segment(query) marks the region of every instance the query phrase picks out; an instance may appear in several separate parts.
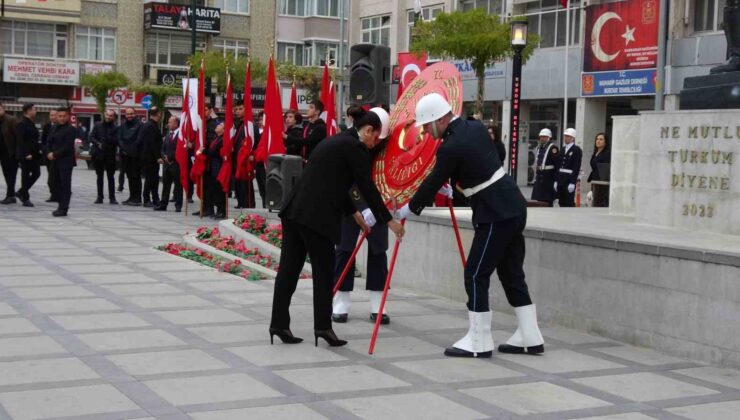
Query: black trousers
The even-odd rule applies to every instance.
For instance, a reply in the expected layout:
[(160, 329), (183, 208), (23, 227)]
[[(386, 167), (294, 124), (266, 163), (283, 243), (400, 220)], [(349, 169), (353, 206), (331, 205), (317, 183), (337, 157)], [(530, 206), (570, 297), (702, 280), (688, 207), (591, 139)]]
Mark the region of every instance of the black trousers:
[(253, 180), (246, 181), (236, 180), (235, 183), (235, 192), (237, 200), (237, 206), (243, 208), (255, 208), (255, 200), (254, 191)]
[(61, 167), (63, 168), (56, 167), (57, 186), (58, 196), (58, 209), (66, 212), (69, 208), (71, 194), (71, 189), (72, 175), (73, 167)]
[(204, 208), (204, 214), (208, 215), (225, 211), (225, 195), (221, 185), (216, 176), (210, 170), (206, 170), (203, 175), (203, 186)]
[(568, 187), (567, 182), (561, 184), (559, 181), (558, 186), (558, 202), (560, 207), (575, 207), (575, 189), (573, 193), (569, 193), (567, 189)]
[(45, 165), (47, 169), (47, 185), (49, 189), (51, 199), (56, 201), (58, 198), (57, 188), (58, 182), (55, 166), (55, 162), (47, 160)]
[(282, 218), (283, 236), (283, 243), (278, 273), (275, 281), (271, 324), (271, 328), (288, 329), (290, 325), (289, 307), (307, 254), (311, 259), (313, 280), (314, 330), (325, 330), (331, 328), (333, 269), (335, 257), (334, 244), (326, 237), (306, 227)]
[(108, 189), (108, 196), (111, 201), (115, 200), (115, 171), (116, 167), (115, 160), (98, 159), (94, 161), (94, 165), (96, 174), (97, 188), (97, 197), (102, 200), (104, 196), (104, 179), (107, 179)]
[(125, 182), (126, 172), (126, 168), (123, 157), (122, 159), (118, 161), (119, 171), (118, 183), (119, 189), (123, 189)]
[(128, 156), (123, 156), (123, 162), (129, 185), (129, 201), (139, 203), (142, 201), (142, 192), (141, 169), (141, 164), (139, 158)]
[(158, 190), (159, 188), (159, 164), (155, 161), (142, 161), (142, 172), (144, 177), (143, 198), (144, 203), (148, 203), (151, 202), (156, 204), (160, 203)]
[(266, 174), (266, 170), (263, 164), (260, 163), (256, 165), (255, 171), (257, 184), (259, 192), (262, 202), (262, 208), (266, 208), (265, 192)]
[[(383, 291), (388, 272), (387, 263), (387, 255), (384, 249), (375, 249), (368, 243), (372, 240), (371, 236), (385, 233), (387, 237), (388, 225), (378, 224), (372, 228), (367, 240), (368, 244), (366, 290), (375, 291)], [(346, 241), (352, 243), (357, 243), (360, 233), (360, 227), (357, 225), (352, 217), (344, 217), (342, 223), (342, 244)], [(353, 251), (339, 245), (336, 250), (334, 278), (334, 285), (338, 281)], [(355, 274), (355, 262), (353, 262), (339, 290), (347, 292), (352, 291), (354, 287)]]
[(19, 165), (14, 155), (5, 151), (3, 145), (3, 150), (0, 151), (0, 164), (7, 187), (6, 192), (6, 197), (15, 197), (16, 188), (15, 187)]
[(486, 312), (490, 310), (488, 301), (490, 280), (493, 270), (497, 271), (509, 304), (515, 307), (525, 306), (532, 303), (530, 298), (523, 268), (525, 252), (525, 246), (523, 231), (526, 224), (526, 215), (518, 218), (508, 219), (500, 222), (475, 225), (475, 233), (464, 272), (465, 282), (465, 287), (468, 297), (467, 308), (473, 312)]
[(183, 190), (181, 185), (179, 164), (175, 163), (168, 164), (164, 164), (162, 182), (163, 185), (162, 194), (160, 205), (165, 208), (166, 208), (169, 202), (171, 189), (174, 183), (174, 194), (175, 208), (178, 209), (182, 208), (183, 202)]
[(22, 199), (28, 199), (30, 190), (40, 176), (41, 171), (40, 168), (40, 162), (35, 159), (31, 160), (24, 160), (20, 162), (21, 172), (21, 189), (17, 191), (17, 195)]

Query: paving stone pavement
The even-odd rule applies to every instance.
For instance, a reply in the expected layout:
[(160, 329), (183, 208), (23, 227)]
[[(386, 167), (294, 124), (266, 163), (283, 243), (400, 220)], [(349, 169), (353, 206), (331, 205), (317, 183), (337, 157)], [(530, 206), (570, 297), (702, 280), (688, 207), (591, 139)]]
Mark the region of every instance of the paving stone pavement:
[[(548, 351), (542, 357), (497, 355), (489, 360), (449, 359), (442, 355), (443, 348), (459, 338), (467, 324), (464, 304), (394, 288), (388, 307), (393, 322), (382, 330), (374, 357), (366, 354), (372, 326), (368, 319), (367, 294), (357, 290), (350, 323), (334, 325), (339, 335), (351, 342), (345, 348), (311, 347), (311, 283), (301, 280), (292, 305), (293, 331), (308, 340), (298, 345), (269, 344), (267, 331), (271, 300), (272, 282), (248, 282), (157, 251), (151, 247), (177, 239), (205, 222), (180, 214), (104, 204), (94, 206), (94, 174), (79, 167), (74, 174), (74, 192), (69, 218), (51, 218), (52, 206), (42, 202), (46, 197), (45, 174), (32, 192), (37, 206), (31, 210), (17, 205), (0, 207), (0, 419), (74, 418), (79, 419), (357, 419), (419, 418), (428, 419), (566, 419), (577, 418), (627, 420), (652, 419), (737, 419), (740, 412), (740, 372), (698, 364), (555, 326), (543, 326)], [(502, 313), (494, 313), (494, 340), (502, 343), (514, 329), (515, 318)]]

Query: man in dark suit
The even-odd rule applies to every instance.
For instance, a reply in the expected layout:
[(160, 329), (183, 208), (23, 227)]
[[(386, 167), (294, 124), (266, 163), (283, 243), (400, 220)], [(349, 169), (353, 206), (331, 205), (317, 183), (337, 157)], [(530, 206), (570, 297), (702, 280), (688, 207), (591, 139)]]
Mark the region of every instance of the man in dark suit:
[(142, 126), (141, 120), (137, 117), (133, 108), (130, 107), (125, 109), (125, 121), (119, 128), (118, 144), (122, 155), (122, 168), (125, 170), (129, 185), (129, 198), (122, 203), (125, 205), (140, 206), (142, 197), (141, 186), (141, 169), (140, 160), (141, 150), (139, 141), (140, 139), (139, 133)]
[(21, 189), (15, 193), (21, 200), (24, 207), (35, 207), (31, 201), (29, 192), (31, 188), (40, 176), (40, 162), (43, 156), (42, 146), (38, 129), (36, 127), (34, 122), (36, 115), (36, 110), (33, 104), (23, 104), (23, 117), (16, 127), (17, 152), (16, 157), (20, 163), (21, 173)]
[(56, 185), (55, 171), (53, 167), (53, 162), (46, 160), (45, 156), (49, 151), (49, 143), (51, 135), (56, 127), (56, 110), (51, 110), (49, 114), (49, 122), (43, 125), (41, 139), (43, 148), (45, 165), (47, 168), (47, 185), (51, 196), (45, 202), (58, 202), (55, 191)]
[(139, 134), (140, 138), (138, 141), (141, 148), (141, 163), (142, 173), (145, 178), (143, 193), (143, 203), (144, 207), (155, 207), (159, 205), (159, 196), (158, 192), (159, 180), (159, 165), (158, 161), (161, 157), (162, 143), (162, 134), (159, 127), (159, 124), (162, 117), (161, 111), (156, 107), (152, 107), (149, 112), (149, 119), (142, 127)]
[[(255, 178), (257, 185), (263, 208), (266, 208), (266, 201), (265, 197), (266, 189), (266, 162), (258, 162), (255, 166)], [(253, 147), (253, 152), (257, 150), (259, 146), (261, 138), (264, 114), (264, 111), (260, 111), (257, 115), (257, 117), (254, 121), (254, 135), (255, 135)]]
[(457, 179), (465, 195), (470, 199), (475, 233), (464, 271), (464, 283), (468, 298), (467, 304), (470, 326), (466, 335), (445, 351), (445, 355), (456, 357), (491, 357), (494, 346), (491, 331), (492, 314), (488, 302), (490, 277), (496, 269), (510, 305), (514, 306), (520, 328), (505, 345), (499, 346), (499, 352), (520, 353), (540, 353), (544, 351), (543, 340), (537, 325), (535, 308), (528, 293), (523, 267), (525, 248), (523, 233), (526, 222), (526, 202), (513, 179), (505, 173), (494, 144), (489, 140), (485, 127), (478, 123), (465, 121), (454, 115), (448, 102), (439, 93), (431, 93), (421, 98), (415, 107), (416, 126), (423, 126), (424, 131), (443, 142), (437, 151), (435, 165), (430, 175), (424, 180), (411, 200), (399, 210), (399, 218), (404, 219), (411, 213), (419, 215), (426, 206), (432, 203), (435, 195), (449, 178)]
[(71, 195), (71, 190), (72, 172), (75, 164), (75, 142), (77, 130), (69, 124), (70, 113), (68, 108), (57, 108), (57, 127), (51, 135), (49, 146), (50, 150), (46, 158), (54, 163), (58, 185), (58, 208), (51, 214), (55, 217), (60, 217), (67, 216)]
[(308, 123), (303, 126), (302, 133), (298, 133), (289, 131), (283, 134), (283, 138), (287, 149), (303, 157), (304, 161), (307, 161), (315, 148), (327, 135), (327, 131), (326, 124), (320, 116), (324, 109), (324, 105), (321, 101), (317, 100), (310, 104), (307, 113)]
[(582, 159), (582, 151), (580, 147), (575, 144), (576, 130), (572, 128), (567, 128), (564, 133), (564, 146), (561, 154), (557, 177), (554, 187), (558, 194), (559, 207), (575, 207), (575, 189), (579, 178)]
[(96, 172), (97, 190), (97, 198), (94, 204), (99, 204), (103, 203), (104, 184), (107, 177), (109, 201), (111, 205), (118, 204), (115, 195), (115, 180), (116, 158), (118, 146), (118, 131), (119, 127), (116, 124), (116, 112), (110, 109), (104, 113), (104, 121), (96, 123), (90, 134), (91, 154)]
[(366, 228), (363, 217), (354, 207), (348, 194), (352, 185), (356, 184), (359, 190), (367, 200), (373, 214), (378, 221), (386, 224), (398, 237), (402, 237), (404, 230), (400, 223), (393, 220), (372, 180), (369, 150), (377, 145), (381, 127), (380, 119), (373, 113), (363, 111), (361, 118), (356, 118), (354, 128), (318, 144), (299, 181), (291, 191), (280, 212), (283, 230), (283, 243), (278, 274), (275, 283), (270, 334), (279, 336), (283, 342), (292, 343), (301, 342), (289, 330), (290, 323), (289, 306), (307, 253), (311, 260), (313, 273), (314, 325), (316, 341), (322, 337), (332, 346), (342, 346), (347, 342), (337, 338), (331, 327), (332, 301), (332, 286), (334, 277), (335, 247), (341, 240), (341, 220), (343, 215), (354, 215), (356, 222)]
[(536, 159), (535, 180), (531, 196), (532, 200), (548, 203), (551, 208), (556, 197), (556, 191), (553, 187), (557, 177), (557, 171), (559, 163), (559, 148), (551, 141), (552, 135), (551, 129), (545, 128), (539, 132), (539, 144), (535, 150)]
[(17, 148), (15, 127), (17, 123), (16, 119), (12, 116), (6, 113), (2, 104), (0, 104), (0, 164), (7, 187), (6, 192), (6, 197), (0, 203), (1, 204), (12, 204), (17, 202), (16, 198), (16, 191), (15, 187), (16, 183), (18, 168), (18, 161), (16, 158), (16, 150)]
[(180, 122), (179, 118), (173, 116), (169, 119), (167, 127), (169, 131), (165, 137), (162, 145), (161, 156), (159, 163), (163, 165), (163, 173), (162, 180), (163, 188), (160, 203), (154, 210), (157, 211), (166, 211), (169, 202), (171, 189), (174, 185), (175, 212), (180, 212), (183, 204), (183, 189), (181, 185), (180, 174), (180, 168), (176, 158), (177, 147), (183, 147), (178, 142), (179, 130)]

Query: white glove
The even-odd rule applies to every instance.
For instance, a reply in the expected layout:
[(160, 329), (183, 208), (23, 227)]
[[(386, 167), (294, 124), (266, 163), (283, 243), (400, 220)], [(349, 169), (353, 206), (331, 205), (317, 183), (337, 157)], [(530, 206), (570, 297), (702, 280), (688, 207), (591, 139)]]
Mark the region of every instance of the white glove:
[(575, 184), (569, 184), (567, 188), (569, 193), (573, 193), (575, 190)]
[(450, 184), (449, 183), (445, 183), (439, 190), (437, 193), (446, 196), (444, 197), (452, 198), (453, 196), (453, 190)]
[(362, 211), (362, 215), (367, 226), (371, 228), (377, 223), (376, 219), (374, 215), (370, 209), (366, 209)]
[(554, 185), (554, 189), (557, 193), (558, 189), (557, 186), (557, 182), (555, 182)]
[(397, 210), (396, 217), (396, 219), (401, 220), (403, 220), (407, 218), (411, 213), (411, 211), (408, 204), (405, 204), (401, 209)]

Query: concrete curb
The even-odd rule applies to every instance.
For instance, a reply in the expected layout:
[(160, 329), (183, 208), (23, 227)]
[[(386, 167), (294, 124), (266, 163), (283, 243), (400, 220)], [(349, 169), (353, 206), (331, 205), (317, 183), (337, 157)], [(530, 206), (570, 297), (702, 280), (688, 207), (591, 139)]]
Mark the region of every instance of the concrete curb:
[(242, 265), (253, 271), (256, 271), (264, 275), (270, 279), (275, 279), (277, 272), (252, 262), (217, 249), (200, 241), (196, 238), (196, 234), (187, 234), (183, 236), (183, 240), (186, 244), (194, 247), (227, 260), (232, 261), (240, 260)]

